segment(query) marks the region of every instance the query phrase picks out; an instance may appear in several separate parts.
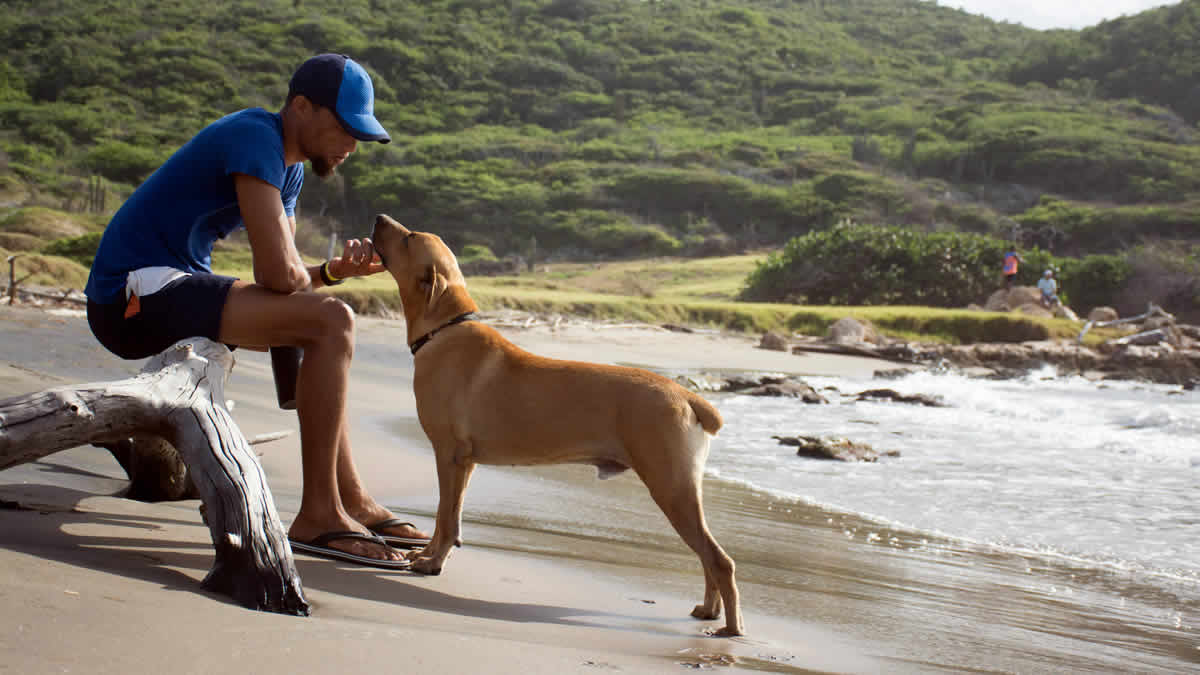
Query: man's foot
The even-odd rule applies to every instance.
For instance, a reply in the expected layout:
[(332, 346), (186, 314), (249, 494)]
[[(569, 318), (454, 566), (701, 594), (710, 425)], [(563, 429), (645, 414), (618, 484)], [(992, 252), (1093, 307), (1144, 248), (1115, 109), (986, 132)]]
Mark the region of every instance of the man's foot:
[(390, 517), (389, 518), (370, 524), (364, 523), (371, 532), (381, 536), (405, 539), (416, 539), (429, 540), (429, 535), (418, 529), (413, 523), (404, 521), (398, 518)]
[(369, 535), (365, 535), (352, 531), (343, 531), (327, 533), (307, 542), (294, 539), (289, 537), (289, 543), (294, 551), (345, 562), (374, 567), (397, 570), (408, 570), (412, 565), (406, 560), (393, 560), (381, 559), (349, 553), (333, 546), (333, 542), (345, 541), (358, 542), (365, 542), (374, 545), (383, 543)]
[[(288, 532), (289, 539), (299, 542), (311, 542), (331, 532), (354, 532), (364, 535), (371, 534), (365, 527), (349, 518), (327, 522), (309, 521), (303, 514), (298, 514)], [(360, 539), (345, 538), (331, 540), (324, 546), (355, 555), (376, 560), (393, 561), (403, 560), (403, 555), (385, 543), (374, 538)]]
[(347, 512), (363, 527), (378, 535), (403, 539), (418, 539), (429, 540), (429, 535), (420, 530), (412, 523), (396, 517), (386, 508), (370, 499), (371, 503), (360, 508), (346, 507)]

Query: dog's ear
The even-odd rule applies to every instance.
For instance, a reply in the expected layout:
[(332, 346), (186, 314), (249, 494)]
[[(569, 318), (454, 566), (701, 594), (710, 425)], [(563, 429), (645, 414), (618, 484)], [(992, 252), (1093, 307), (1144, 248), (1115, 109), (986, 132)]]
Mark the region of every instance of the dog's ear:
[(425, 270), (420, 282), (421, 289), (425, 292), (426, 300), (426, 313), (431, 314), (435, 310), (436, 306), (448, 287), (448, 282), (447, 277), (438, 270), (435, 265), (429, 265)]

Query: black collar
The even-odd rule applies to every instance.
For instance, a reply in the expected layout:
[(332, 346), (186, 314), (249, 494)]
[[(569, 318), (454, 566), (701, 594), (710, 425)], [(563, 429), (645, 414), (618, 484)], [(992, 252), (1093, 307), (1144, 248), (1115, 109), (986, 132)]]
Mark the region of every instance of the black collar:
[(472, 312), (468, 312), (455, 317), (450, 320), (446, 323), (423, 336), (419, 338), (410, 345), (411, 352), (414, 356), (419, 349), (431, 340), (436, 333), (450, 326), (467, 321), (478, 320), (478, 317)]

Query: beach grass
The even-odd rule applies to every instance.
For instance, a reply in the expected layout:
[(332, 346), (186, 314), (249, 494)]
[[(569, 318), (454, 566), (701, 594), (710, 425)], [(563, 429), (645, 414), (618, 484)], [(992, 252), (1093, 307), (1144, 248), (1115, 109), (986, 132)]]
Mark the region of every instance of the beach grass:
[[(539, 265), (536, 271), (518, 275), (468, 277), (467, 282), (473, 298), (484, 311), (508, 309), (544, 315), (565, 315), (603, 321), (630, 321), (759, 334), (768, 331), (823, 337), (834, 322), (846, 316), (869, 321), (886, 336), (910, 341), (955, 344), (1076, 338), (1083, 323), (1060, 319), (1046, 319), (1018, 314), (910, 306), (807, 306), (778, 303), (752, 303), (735, 301), (745, 277), (766, 255), (753, 254), (705, 259), (664, 258), (606, 263), (562, 263)], [(384, 307), (397, 312), (401, 307), (392, 279), (382, 275), (368, 279), (356, 279), (332, 291), (361, 313), (376, 313)], [(1089, 332), (1084, 343), (1093, 345), (1113, 335), (1101, 330)]]

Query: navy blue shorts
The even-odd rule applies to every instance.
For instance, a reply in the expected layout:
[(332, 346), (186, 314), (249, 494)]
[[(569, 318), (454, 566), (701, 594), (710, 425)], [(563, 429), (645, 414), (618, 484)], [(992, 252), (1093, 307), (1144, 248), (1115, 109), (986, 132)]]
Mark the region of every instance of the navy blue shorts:
[(102, 345), (117, 356), (127, 359), (142, 359), (158, 353), (185, 338), (202, 337), (219, 342), (218, 337), (223, 309), (229, 291), (236, 279), (219, 275), (196, 273), (172, 281), (155, 293), (138, 298), (138, 311), (126, 318), (127, 302), (103, 304), (89, 300), (87, 310), (89, 327)]

